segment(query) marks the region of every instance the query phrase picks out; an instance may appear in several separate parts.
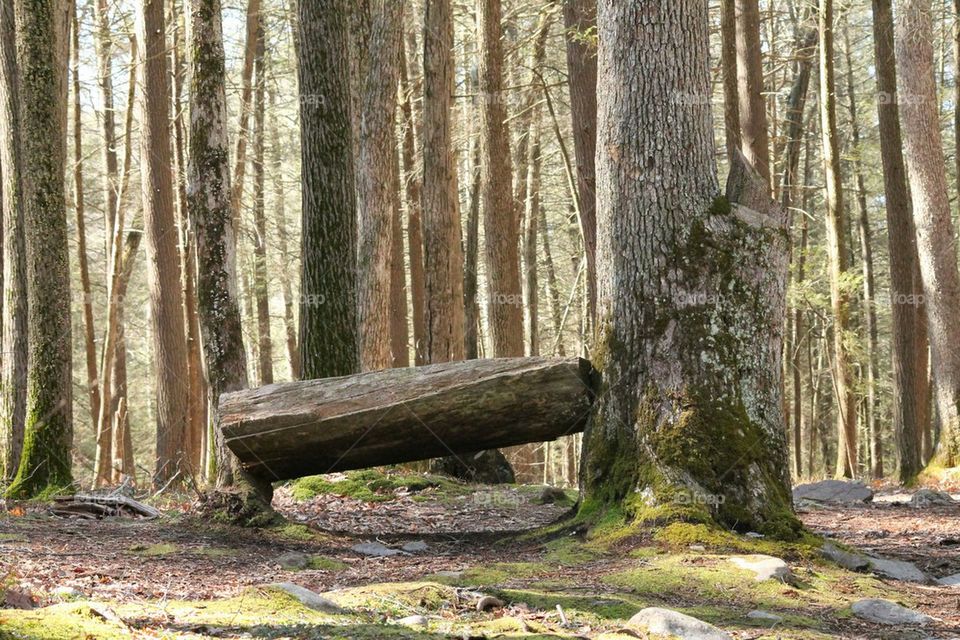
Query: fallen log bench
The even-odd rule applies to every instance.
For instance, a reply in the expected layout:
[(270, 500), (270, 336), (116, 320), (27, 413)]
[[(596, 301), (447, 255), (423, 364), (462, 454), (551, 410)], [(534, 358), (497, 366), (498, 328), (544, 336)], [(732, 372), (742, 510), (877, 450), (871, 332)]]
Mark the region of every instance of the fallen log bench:
[(576, 358), (499, 358), (386, 370), (342, 377), (276, 384), (222, 395), (217, 416), (226, 444), (250, 473), (275, 480), (394, 464), (543, 441), (583, 431), (593, 402), (596, 374), (588, 361)]

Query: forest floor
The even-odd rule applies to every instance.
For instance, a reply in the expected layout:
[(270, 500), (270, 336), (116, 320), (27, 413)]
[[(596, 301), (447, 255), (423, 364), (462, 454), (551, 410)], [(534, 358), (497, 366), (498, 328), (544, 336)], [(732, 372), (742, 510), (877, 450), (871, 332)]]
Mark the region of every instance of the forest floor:
[[(400, 638), (423, 639), (516, 637), (613, 639), (647, 637), (626, 623), (641, 608), (653, 606), (678, 610), (720, 627), (736, 639), (781, 638), (960, 638), (960, 587), (921, 585), (846, 571), (826, 561), (811, 544), (786, 545), (684, 525), (595, 539), (558, 529), (555, 536), (523, 534), (561, 518), (572, 506), (573, 493), (542, 504), (542, 487), (467, 485), (418, 475), (368, 472), (324, 479), (310, 479), (278, 490), (274, 505), (287, 517), (287, 524), (264, 530), (241, 529), (199, 518), (188, 503), (163, 502), (164, 516), (155, 520), (57, 518), (42, 506), (14, 507), (0, 518), (0, 638)], [(810, 531), (881, 557), (912, 561), (935, 578), (960, 573), (960, 505), (914, 509), (888, 489), (869, 505), (807, 509), (800, 514)], [(937, 619), (923, 627), (882, 626), (861, 621), (851, 614), (850, 603), (868, 597), (888, 598)], [(746, 553), (765, 553), (785, 559), (798, 579), (795, 583), (759, 582), (727, 558)], [(337, 612), (311, 609), (275, 585), (290, 582), (323, 596), (319, 609), (338, 604)], [(755, 609), (780, 615), (778, 623), (745, 616)], [(486, 595), (501, 600), (488, 610), (478, 611), (477, 602)], [(365, 543), (366, 553), (395, 553), (384, 558), (367, 555), (356, 546)]]

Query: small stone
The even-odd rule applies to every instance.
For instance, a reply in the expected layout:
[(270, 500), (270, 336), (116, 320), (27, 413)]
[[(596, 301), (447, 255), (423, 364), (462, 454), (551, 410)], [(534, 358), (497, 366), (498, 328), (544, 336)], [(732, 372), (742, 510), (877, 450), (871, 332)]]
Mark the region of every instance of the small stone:
[(505, 606), (504, 602), (496, 597), (487, 595), (482, 597), (477, 603), (476, 608), (478, 612), (484, 612), (496, 608), (501, 608)]
[(413, 541), (405, 544), (401, 547), (402, 550), (409, 553), (417, 553), (425, 551), (429, 548), (429, 545), (423, 541)]
[(80, 597), (83, 593), (74, 587), (70, 586), (59, 586), (52, 591), (52, 595), (62, 598), (73, 598)]
[(694, 545), (690, 545), (689, 548), (691, 551), (700, 552), (702, 552), (701, 553), (706, 551), (706, 547), (703, 545), (696, 544)]
[(561, 489), (554, 487), (550, 487), (548, 486), (543, 489), (540, 494), (538, 500), (540, 504), (553, 504), (559, 502), (564, 502), (568, 499), (566, 493)]
[(302, 604), (308, 608), (325, 613), (340, 613), (344, 610), (335, 603), (310, 590), (293, 583), (285, 582), (283, 583), (275, 583), (264, 585), (265, 587), (282, 591), (290, 595), (296, 599)]
[(932, 506), (951, 506), (958, 503), (951, 495), (943, 491), (927, 489), (921, 489), (914, 493), (910, 500), (910, 506), (917, 508), (924, 508)]
[(651, 634), (659, 634), (684, 640), (731, 640), (731, 636), (725, 632), (709, 624), (698, 619), (672, 610), (655, 607), (650, 607), (642, 610), (629, 619), (628, 625), (634, 627)]
[(306, 569), (310, 564), (310, 557), (304, 553), (296, 552), (288, 552), (279, 556), (276, 560), (276, 564), (286, 571), (294, 571)]
[(882, 599), (863, 599), (852, 604), (851, 609), (855, 616), (864, 620), (880, 624), (893, 625), (923, 625), (933, 621), (933, 618), (921, 613), (914, 611), (888, 600)]
[(823, 556), (845, 569), (858, 572), (867, 570), (870, 566), (870, 559), (863, 555), (846, 551), (838, 547), (832, 543), (828, 542), (822, 547), (821, 552)]
[(909, 562), (869, 557), (870, 569), (875, 573), (881, 576), (902, 581), (926, 584), (930, 582), (930, 578), (914, 564)]
[(765, 538), (764, 534), (758, 533), (759, 532), (750, 531), (745, 534), (746, 537), (756, 539)]
[(351, 550), (362, 555), (374, 557), (388, 557), (398, 555), (402, 551), (385, 546), (378, 542), (364, 542), (352, 546)]
[(748, 570), (754, 572), (756, 581), (763, 581), (772, 579), (787, 583), (791, 582), (794, 577), (789, 565), (781, 559), (766, 555), (758, 554), (746, 556), (737, 556), (729, 558), (732, 563), (742, 569)]
[(870, 502), (874, 496), (874, 491), (862, 483), (856, 482), (831, 479), (813, 483), (798, 485), (793, 490), (793, 496), (795, 503), (804, 500), (822, 503), (845, 504)]
[(428, 619), (424, 616), (420, 615), (413, 615), (397, 620), (396, 624), (413, 627), (421, 626), (426, 627), (429, 623)]
[(753, 610), (747, 613), (746, 617), (751, 619), (771, 622), (775, 623), (780, 622), (783, 620), (782, 616), (769, 612), (761, 610)]
[(960, 573), (941, 578), (936, 580), (937, 583), (943, 586), (954, 587), (960, 587)]

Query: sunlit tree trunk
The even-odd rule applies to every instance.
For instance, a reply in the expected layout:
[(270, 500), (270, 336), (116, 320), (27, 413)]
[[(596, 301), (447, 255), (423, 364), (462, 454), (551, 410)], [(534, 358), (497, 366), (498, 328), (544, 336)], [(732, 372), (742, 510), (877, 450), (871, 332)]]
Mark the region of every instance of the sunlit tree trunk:
[(255, 52), (254, 121), (253, 179), (254, 187), (253, 201), (254, 227), (254, 295), (256, 302), (258, 342), (258, 378), (261, 385), (272, 384), (274, 380), (273, 367), (273, 351), (270, 329), (269, 289), (267, 259), (267, 227), (265, 205), (265, 152), (266, 134), (265, 130), (266, 82), (264, 29), (261, 23), (257, 31)]
[(761, 53), (759, 0), (735, 0), (735, 22), (738, 90), (739, 104), (738, 108), (742, 151), (749, 161), (765, 179), (770, 180), (769, 136), (768, 134), (764, 90), (763, 67)]

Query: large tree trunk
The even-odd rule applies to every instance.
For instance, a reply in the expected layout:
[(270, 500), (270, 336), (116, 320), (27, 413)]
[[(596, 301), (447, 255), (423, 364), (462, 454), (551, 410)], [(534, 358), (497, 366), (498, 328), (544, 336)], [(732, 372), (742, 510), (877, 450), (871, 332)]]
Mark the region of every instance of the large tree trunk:
[(18, 469), (23, 442), (26, 406), (28, 345), (27, 340), (27, 273), (24, 216), (24, 188), (21, 171), (22, 154), (20, 128), (19, 85), (13, 0), (0, 0), (0, 184), (3, 238), (2, 313), (0, 317), (2, 357), (0, 361), (0, 463), (0, 482), (13, 479)]
[(66, 84), (67, 4), (58, 0), (14, 0), (19, 85), (23, 189), (28, 288), (29, 362), (24, 442), (18, 472), (6, 495), (17, 498), (32, 497), (48, 491), (65, 488), (72, 483), (71, 454), (73, 429), (72, 412), (72, 348), (70, 276), (64, 185), (65, 154)]
[(392, 317), (391, 300), (394, 235), (393, 227), (397, 165), (395, 137), (395, 119), (404, 5), (402, 0), (382, 3), (376, 10), (369, 42), (369, 65), (361, 93), (361, 119), (357, 173), (357, 187), (359, 211), (359, 244), (358, 248), (359, 306), (361, 369), (366, 371), (390, 368), (394, 361), (391, 326)]
[(156, 380), (157, 422), (156, 428), (157, 454), (154, 482), (157, 487), (162, 487), (187, 471), (186, 442), (188, 419), (189, 385), (181, 378), (188, 368), (177, 226), (175, 222), (169, 110), (170, 89), (163, 0), (143, 0), (139, 5), (138, 28), (141, 55), (140, 68), (141, 177), (147, 262), (147, 278), (149, 291)]
[(223, 396), (218, 417), (227, 442), (249, 471), (278, 479), (420, 460), (446, 453), (458, 459), (480, 448), (491, 448), (549, 440), (583, 430), (593, 397), (590, 363), (575, 359), (510, 358), (477, 360), (415, 368), (385, 370), (345, 377), (275, 385)]
[(903, 124), (903, 147), (908, 167), (919, 258), (927, 309), (927, 316), (931, 354), (931, 366), (941, 433), (934, 462), (944, 467), (960, 466), (960, 348), (960, 323), (956, 322), (960, 307), (960, 273), (957, 266), (957, 252), (948, 191), (933, 65), (931, 4), (929, 0), (904, 0), (898, 7), (896, 30), (896, 57), (900, 67), (898, 95), (911, 97), (910, 101), (901, 101), (900, 112)]
[(737, 154), (725, 197), (718, 194), (710, 105), (705, 101), (676, 101), (675, 95), (708, 96), (710, 88), (707, 0), (679, 0), (674, 2), (601, 0), (599, 7), (599, 76), (606, 91), (600, 95), (598, 126), (598, 243), (600, 336), (597, 350), (603, 378), (595, 413), (586, 432), (581, 476), (584, 516), (605, 509), (623, 509), (628, 516), (645, 519), (676, 514), (683, 499), (691, 517), (711, 517), (724, 525), (794, 538), (801, 526), (792, 514), (782, 402), (782, 338), (787, 266), (785, 212), (767, 196), (769, 185)]
[(826, 212), (825, 220), (830, 279), (831, 301), (834, 325), (834, 345), (833, 362), (837, 407), (838, 451), (836, 469), (836, 476), (854, 477), (858, 469), (856, 400), (853, 391), (853, 377), (846, 333), (849, 329), (849, 295), (842, 283), (850, 267), (850, 262), (843, 197), (835, 101), (834, 39), (834, 21), (833, 0), (820, 0), (818, 16), (819, 22), (820, 52), (819, 59), (820, 85), (819, 90), (822, 147), (824, 160)]
[(422, 138), (423, 179), (422, 184), (422, 216), (424, 259), (424, 282), (425, 328), (424, 361), (430, 363), (464, 360), (463, 258), (462, 253), (456, 164), (453, 149), (453, 116), (451, 107), (454, 84), (453, 39), (453, 14), (450, 0), (426, 0), (423, 35), (424, 43), (424, 86)]
[(484, 228), (488, 310), (487, 317), (493, 357), (523, 356), (523, 301), (520, 276), (519, 233), (519, 219), (513, 197), (512, 167), (503, 76), (502, 22), (500, 0), (479, 0), (477, 20), (479, 90), (482, 96), (479, 110), (481, 150), (481, 185), (480, 202)]
[[(192, 39), (190, 108), (191, 118), (188, 164), (188, 206), (196, 244), (198, 267), (198, 305), (211, 405), (215, 407), (222, 393), (241, 390), (248, 386), (246, 363), (237, 297), (236, 234), (232, 217), (226, 114), (225, 76), (221, 8), (219, 0), (192, 0)], [(238, 486), (248, 498), (246, 513), (255, 513), (269, 508), (271, 489), (269, 482), (249, 475), (243, 471), (223, 440), (214, 415), (212, 445), (215, 452), (217, 487)]]
[(596, 26), (596, 0), (566, 0), (564, 4), (564, 24), (569, 33), (566, 46), (571, 113), (573, 124), (574, 150), (577, 169), (577, 199), (587, 267), (587, 290), (588, 314), (592, 323), (596, 316), (597, 298), (597, 271), (596, 264), (597, 230), (596, 195), (597, 85), (597, 54), (595, 46), (590, 43), (590, 35)]
[(344, 52), (348, 50), (347, 33), (348, 4), (343, 0), (305, 0), (299, 3), (301, 40), (299, 73), (302, 155), (302, 240), (300, 330), (301, 373), (304, 380), (355, 373), (360, 366), (357, 308), (357, 288), (356, 249), (357, 245), (356, 200), (351, 132), (349, 64)]

